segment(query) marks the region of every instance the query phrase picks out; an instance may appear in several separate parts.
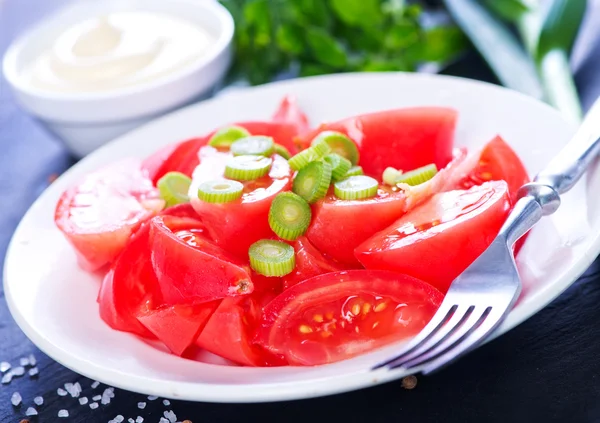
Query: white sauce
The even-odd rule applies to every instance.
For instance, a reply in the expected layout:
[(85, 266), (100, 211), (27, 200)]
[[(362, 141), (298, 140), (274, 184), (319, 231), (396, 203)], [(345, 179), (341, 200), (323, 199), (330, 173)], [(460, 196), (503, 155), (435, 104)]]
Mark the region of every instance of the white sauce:
[(34, 61), (28, 71), (30, 83), (35, 87), (55, 92), (99, 92), (108, 91), (149, 82), (186, 67), (206, 53), (215, 42), (215, 37), (204, 29), (184, 20), (169, 15), (147, 12), (119, 12), (84, 21), (68, 29), (57, 38), (51, 48)]

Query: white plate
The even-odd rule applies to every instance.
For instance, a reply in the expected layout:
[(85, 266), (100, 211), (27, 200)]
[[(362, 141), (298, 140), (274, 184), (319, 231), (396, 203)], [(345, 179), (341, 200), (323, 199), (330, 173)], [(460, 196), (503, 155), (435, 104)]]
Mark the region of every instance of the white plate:
[[(294, 93), (314, 123), (377, 110), (416, 105), (442, 105), (455, 107), (460, 113), (456, 144), (477, 148), (499, 133), (514, 147), (533, 175), (568, 141), (573, 129), (555, 110), (523, 95), (488, 84), (450, 77), (396, 73), (391, 74), (349, 74), (288, 81), (228, 94), (184, 109), (160, 119), (122, 137), (87, 157), (59, 178), (35, 203), (21, 222), (10, 245), (5, 268), (5, 293), (11, 311), (20, 327), (36, 345), (54, 359), (77, 372), (114, 386), (143, 393), (190, 400), (222, 402), (255, 402), (314, 397), (370, 386), (403, 376), (401, 372), (368, 372), (369, 366), (392, 354), (393, 346), (350, 360), (320, 367), (248, 368), (210, 364), (182, 359), (155, 348), (131, 335), (111, 330), (100, 319), (95, 301), (100, 279), (82, 271), (76, 265), (74, 253), (53, 224), (53, 211), (61, 192), (84, 174), (116, 159), (129, 156), (144, 157), (163, 145), (207, 132), (216, 126), (238, 120), (269, 118), (283, 94)], [(600, 251), (600, 196), (600, 177), (596, 168), (567, 195), (559, 212), (541, 222), (532, 232), (517, 260), (524, 285), (522, 297), (498, 333), (503, 333), (526, 319), (552, 301), (584, 271)]]

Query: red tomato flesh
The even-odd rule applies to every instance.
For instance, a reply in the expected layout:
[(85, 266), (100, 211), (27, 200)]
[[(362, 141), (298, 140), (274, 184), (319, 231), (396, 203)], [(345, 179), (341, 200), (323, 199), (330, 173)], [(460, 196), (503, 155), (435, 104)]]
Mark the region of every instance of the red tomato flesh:
[(169, 304), (192, 304), (226, 297), (251, 293), (253, 288), (248, 269), (244, 263), (238, 260), (226, 251), (214, 244), (205, 234), (204, 224), (199, 221), (192, 222), (185, 228), (173, 226), (173, 219), (166, 217), (156, 217), (151, 221), (150, 242), (152, 253), (152, 264), (159, 281), (164, 300)]
[(457, 190), (435, 195), (430, 200), (403, 216), (387, 228), (370, 238), (355, 249), (357, 259), (367, 268), (396, 271), (421, 279), (433, 285), (441, 291), (446, 292), (451, 282), (489, 246), (498, 233), (510, 210), (511, 206), (507, 184), (503, 181), (494, 181), (466, 190)]
[(503, 180), (507, 182), (509, 191), (513, 204), (516, 202), (516, 196), (519, 188), (530, 181), (528, 174), (523, 164), (512, 148), (498, 135), (482, 149), (477, 159), (471, 162), (473, 167), (468, 171), (468, 175), (463, 178), (460, 182), (461, 188), (466, 189), (470, 188), (475, 185), (480, 185), (485, 182), (495, 180)]
[[(250, 245), (261, 239), (270, 238), (275, 236), (268, 223), (268, 213), (274, 197), (281, 192), (290, 190), (292, 173), (287, 161), (278, 155), (273, 155), (273, 164), (268, 175), (257, 180), (245, 182), (244, 193), (241, 198), (235, 201), (226, 203), (209, 203), (201, 201), (195, 196), (191, 197), (191, 203), (198, 214), (206, 225), (211, 237), (217, 245), (241, 258), (246, 259)], [(217, 151), (211, 147), (202, 148), (203, 163), (195, 170), (191, 192), (195, 191), (200, 183), (208, 180), (222, 178), (227, 160), (231, 154)]]
[(308, 147), (315, 136), (322, 131), (331, 130), (344, 133), (356, 143), (359, 149), (361, 165), (365, 173), (380, 180), (385, 167), (392, 167), (406, 171), (414, 169), (434, 162), (439, 169), (445, 167), (452, 158), (453, 140), (457, 117), (457, 112), (453, 109), (441, 107), (418, 107), (392, 110), (365, 114), (322, 125), (317, 129), (299, 138), (297, 143), (304, 148)]
[(278, 108), (273, 116), (273, 122), (280, 122), (294, 125), (299, 135), (307, 132), (310, 128), (308, 118), (298, 105), (296, 97), (291, 95), (286, 95), (282, 100)]
[(408, 338), (419, 332), (433, 316), (443, 298), (440, 292), (428, 284), (412, 277), (392, 272), (364, 270), (351, 270), (321, 275), (302, 282), (285, 291), (266, 306), (257, 340), (272, 352), (284, 355), (290, 364), (305, 365), (325, 364), (353, 357), (391, 342)]
[[(153, 337), (151, 333), (137, 321), (136, 315), (160, 306), (163, 302), (158, 281), (152, 267), (150, 245), (150, 226), (147, 221), (130, 239), (123, 251), (114, 263), (102, 283), (98, 298), (101, 318), (113, 329), (134, 333), (146, 337)], [(201, 226), (196, 218), (196, 214), (189, 204), (182, 204), (167, 209), (160, 214), (169, 216), (171, 228), (183, 228), (193, 226)]]
[(326, 273), (340, 271), (346, 268), (332, 260), (326, 259), (321, 252), (314, 247), (307, 238), (303, 236), (294, 242), (296, 266), (293, 272), (283, 277), (283, 288), (287, 289), (307, 279)]
[(163, 208), (164, 202), (158, 198), (158, 194), (151, 181), (141, 169), (139, 161), (125, 160), (87, 175), (79, 184), (64, 192), (57, 205), (55, 212), (55, 223), (76, 250), (81, 267), (89, 271), (94, 271), (113, 261), (124, 248), (132, 234), (139, 228), (140, 224), (154, 215)]
[(186, 351), (189, 346), (193, 344), (219, 305), (222, 300), (216, 300), (211, 302), (189, 305), (169, 305), (161, 307), (141, 313), (137, 317), (140, 323), (142, 324), (160, 340), (173, 353), (180, 356)]

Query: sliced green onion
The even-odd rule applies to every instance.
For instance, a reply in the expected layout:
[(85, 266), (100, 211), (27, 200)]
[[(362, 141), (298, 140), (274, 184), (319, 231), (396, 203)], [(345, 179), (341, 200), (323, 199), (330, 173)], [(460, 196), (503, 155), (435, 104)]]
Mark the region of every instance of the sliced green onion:
[(274, 152), (287, 160), (289, 160), (291, 156), (291, 154), (287, 148), (279, 144), (274, 144)]
[(237, 181), (222, 179), (220, 180), (207, 181), (199, 185), (198, 190), (198, 198), (204, 202), (213, 203), (225, 203), (237, 200), (241, 197), (243, 193), (244, 185)]
[(344, 176), (344, 178), (346, 178), (352, 176), (364, 175), (364, 172), (361, 166), (352, 166)]
[(269, 224), (274, 233), (283, 239), (291, 241), (295, 240), (305, 233), (309, 226), (311, 218), (311, 210), (309, 204), (301, 197), (291, 192), (286, 192), (277, 195), (271, 205), (268, 218)]
[(217, 148), (229, 148), (231, 144), (239, 139), (252, 135), (244, 128), (239, 126), (228, 126), (217, 131), (209, 140), (208, 145)]
[(342, 133), (334, 131), (323, 131), (314, 138), (311, 145), (324, 141), (327, 143), (333, 152), (349, 160), (355, 166), (359, 161), (359, 152), (355, 143), (348, 137)]
[(251, 268), (258, 273), (270, 277), (287, 275), (292, 272), (295, 266), (295, 255), (293, 247), (283, 242), (274, 240), (259, 240), (250, 246), (248, 254)]
[(373, 197), (377, 194), (378, 186), (378, 181), (373, 178), (362, 175), (357, 176), (352, 176), (334, 184), (334, 192), (337, 197), (344, 200), (359, 200)]
[(188, 192), (192, 181), (187, 175), (179, 172), (168, 172), (163, 177), (158, 180), (157, 185), (160, 195), (165, 201), (167, 208), (175, 205), (189, 202)]
[(270, 157), (274, 149), (274, 145), (273, 138), (265, 136), (249, 136), (238, 140), (231, 144), (230, 150), (235, 156), (250, 155), (257, 155)]
[(292, 169), (297, 171), (301, 169), (307, 165), (311, 162), (316, 161), (321, 159), (331, 151), (326, 143), (320, 143), (312, 146), (298, 153), (290, 158), (288, 163)]
[(294, 180), (293, 185), (293, 192), (305, 199), (309, 203), (313, 203), (326, 195), (331, 181), (332, 173), (332, 167), (328, 162), (322, 161), (315, 161), (310, 163), (299, 171)]
[(332, 171), (332, 180), (337, 181), (343, 179), (348, 171), (352, 166), (350, 161), (336, 153), (332, 153), (325, 156), (324, 160), (331, 165)]
[(266, 175), (269, 171), (272, 163), (272, 159), (267, 157), (251, 155), (235, 156), (227, 162), (225, 170), (225, 177), (228, 178), (241, 181), (245, 181), (254, 180)]
[(382, 179), (384, 184), (388, 185), (393, 186), (396, 184), (397, 179), (401, 176), (403, 172), (392, 167), (387, 167), (384, 171), (382, 175)]
[(432, 178), (437, 174), (437, 168), (435, 164), (430, 164), (420, 168), (404, 173), (396, 179), (396, 183), (404, 183), (413, 186), (426, 182)]

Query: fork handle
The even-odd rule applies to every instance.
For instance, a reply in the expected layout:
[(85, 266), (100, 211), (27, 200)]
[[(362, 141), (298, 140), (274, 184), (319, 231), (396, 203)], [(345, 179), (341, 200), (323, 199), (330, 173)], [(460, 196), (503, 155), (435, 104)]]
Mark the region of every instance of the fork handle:
[(571, 140), (549, 164), (549, 165), (536, 176), (534, 181), (543, 185), (549, 186), (559, 194), (563, 194), (572, 188), (585, 172), (587, 168), (598, 153), (600, 153), (600, 99), (597, 99), (585, 118), (581, 125)]

